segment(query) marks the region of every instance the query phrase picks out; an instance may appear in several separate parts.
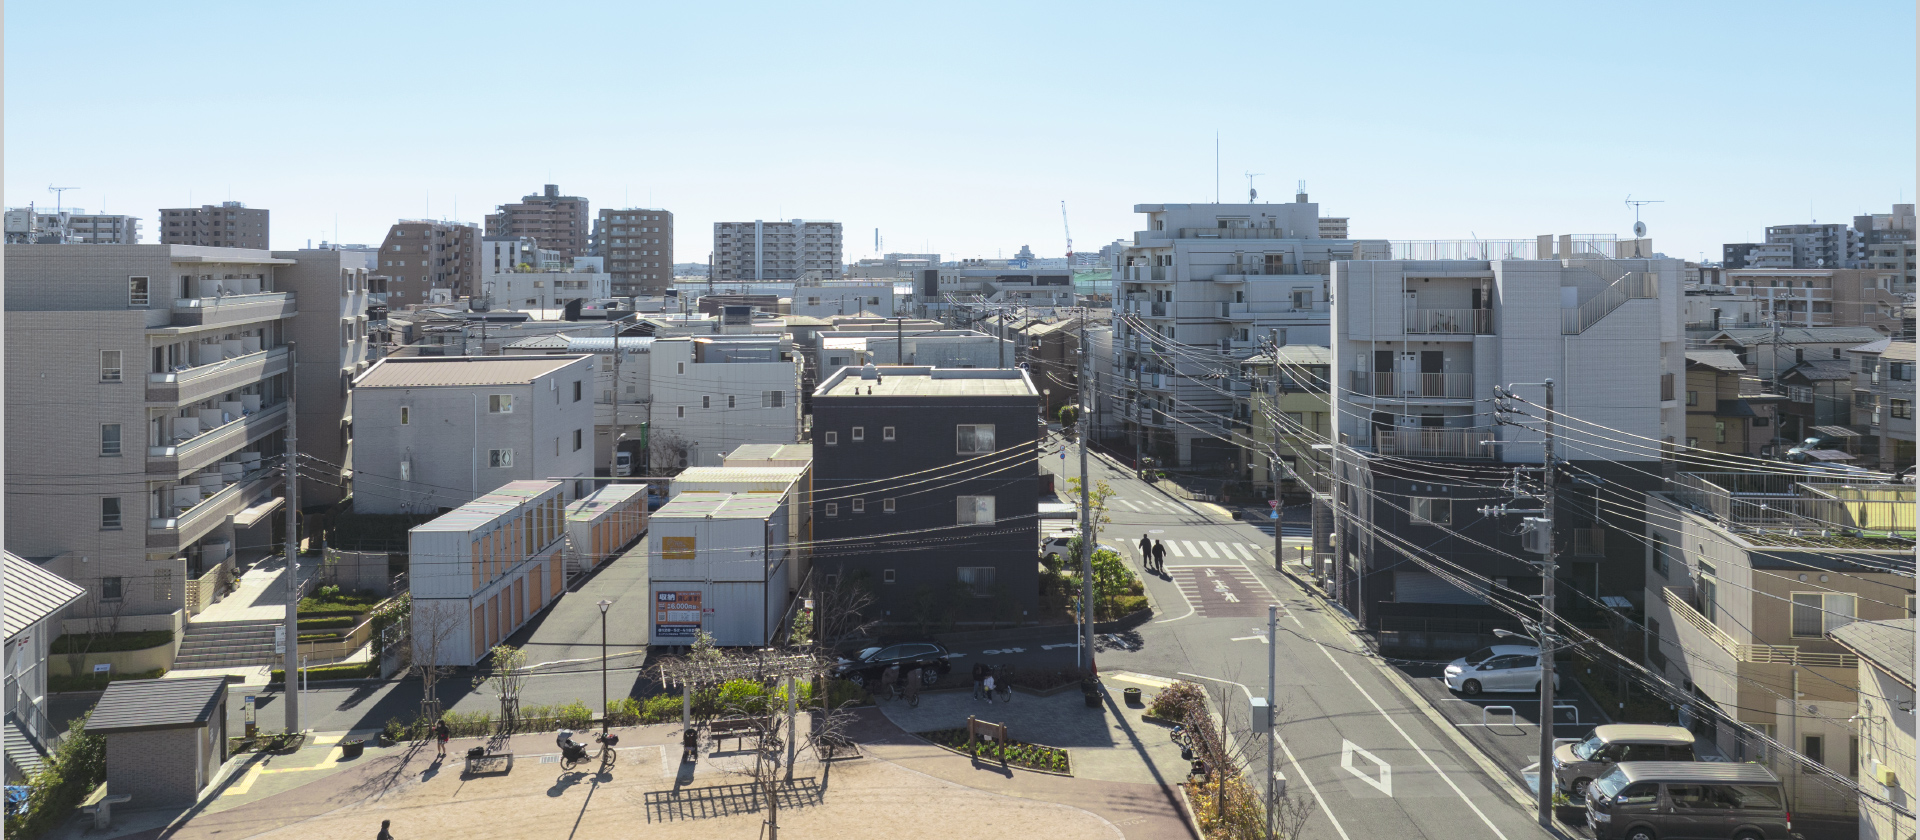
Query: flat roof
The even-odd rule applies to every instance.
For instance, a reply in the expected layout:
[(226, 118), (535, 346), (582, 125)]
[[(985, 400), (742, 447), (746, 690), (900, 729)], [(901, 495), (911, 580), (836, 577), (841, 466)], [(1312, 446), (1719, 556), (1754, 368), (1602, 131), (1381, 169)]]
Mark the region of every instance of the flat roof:
[(389, 357), (382, 359), (354, 382), (356, 388), (397, 388), (470, 386), (528, 384), (540, 377), (558, 371), (575, 362), (590, 357), (582, 355), (515, 355), (508, 356)]
[(516, 509), (530, 500), (560, 486), (560, 482), (547, 480), (516, 480), (505, 484), (434, 519), (414, 527), (409, 531), (444, 532), (470, 532), (482, 527), (501, 516)]
[[(809, 443), (787, 443), (785, 444), (744, 444), (725, 456), (726, 461), (741, 461), (745, 462), (764, 461), (811, 461), (813, 457), (813, 445)], [(729, 464), (725, 466), (751, 466), (751, 464)]]
[(805, 476), (807, 468), (802, 466), (752, 465), (732, 465), (728, 466), (706, 466), (688, 467), (674, 477), (673, 482), (677, 485), (683, 482), (692, 483), (792, 483)]
[(653, 513), (652, 519), (656, 521), (663, 519), (769, 519), (779, 514), (785, 494), (770, 492), (753, 492), (731, 493), (715, 491), (690, 491), (681, 494)]
[(203, 724), (210, 720), (226, 692), (226, 678), (222, 676), (195, 678), (112, 681), (96, 705), (86, 727), (87, 732), (135, 731), (180, 728)]
[(645, 495), (647, 487), (644, 483), (614, 483), (601, 488), (569, 505), (567, 509), (567, 516), (570, 521), (590, 521), (602, 515), (607, 509), (631, 500), (635, 497)]
[(926, 366), (878, 366), (875, 379), (863, 379), (861, 368), (844, 367), (817, 388), (816, 396), (846, 397), (859, 396), (892, 397), (908, 396), (921, 397), (1038, 397), (1038, 392), (1022, 370), (1014, 369), (938, 368)]

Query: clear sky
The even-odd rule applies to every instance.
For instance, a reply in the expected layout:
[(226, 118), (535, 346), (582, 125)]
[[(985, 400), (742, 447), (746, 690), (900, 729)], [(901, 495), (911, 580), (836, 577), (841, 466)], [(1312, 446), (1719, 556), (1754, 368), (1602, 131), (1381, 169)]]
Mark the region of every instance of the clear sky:
[(1690, 258), (1758, 237), (1767, 224), (1839, 220), (1915, 200), (1915, 6), (1906, 0), (1871, 0), (1828, 7), (1803, 2), (998, 4), (239, 2), (71, 4), (26, 0), (5, 7), (5, 203), (53, 203), (46, 185), (73, 186), (64, 203), (142, 216), (151, 243), (156, 208), (232, 200), (271, 209), (274, 248), (336, 240), (377, 244), (395, 218), (481, 219), (493, 206), (554, 183), (598, 207), (657, 206), (676, 212), (676, 260), (704, 261), (715, 221), (806, 217), (845, 222), (849, 259), (871, 255), (876, 226), (891, 250), (989, 257), (1028, 245), (1045, 257), (1063, 252), (1060, 201), (1067, 200), (1077, 249), (1092, 250), (1142, 226), (1133, 204), (1213, 200), (1217, 130), (1221, 195), (1244, 197), (1250, 170), (1263, 196), (1287, 201), (1302, 178), (1326, 215), (1350, 216), (1357, 239), (1530, 238), (1540, 233), (1629, 233), (1628, 196), (1665, 200), (1641, 211), (1660, 251)]

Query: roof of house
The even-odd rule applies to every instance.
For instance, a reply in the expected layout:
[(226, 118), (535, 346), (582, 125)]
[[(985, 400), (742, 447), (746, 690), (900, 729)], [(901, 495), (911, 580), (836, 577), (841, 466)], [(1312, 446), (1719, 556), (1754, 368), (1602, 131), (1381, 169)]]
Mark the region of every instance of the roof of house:
[[(1779, 329), (1779, 342), (1785, 344), (1867, 343), (1882, 337), (1878, 331), (1867, 327), (1799, 327)], [(1714, 336), (1715, 340), (1724, 338), (1744, 346), (1773, 344), (1775, 339), (1775, 329), (1770, 327), (1724, 329)]]
[[(1328, 365), (1332, 363), (1330, 347), (1304, 344), (1291, 344), (1279, 347), (1277, 352), (1280, 364), (1301, 365)], [(1261, 364), (1274, 364), (1274, 352), (1263, 352), (1247, 359), (1242, 363)]]
[(1722, 399), (1716, 401), (1715, 416), (1726, 417), (1753, 417), (1758, 415), (1745, 399)]
[[(565, 335), (566, 347), (574, 353), (611, 354), (615, 348), (615, 336), (581, 336)], [(625, 336), (618, 339), (618, 346), (629, 353), (649, 353), (656, 338), (652, 337)]]
[(1910, 341), (1903, 342), (1890, 342), (1886, 349), (1881, 353), (1883, 360), (1911, 362), (1916, 361), (1916, 342)]
[(738, 461), (743, 463), (730, 463), (725, 466), (754, 466), (756, 461), (782, 461), (786, 462), (803, 461), (810, 463), (813, 457), (813, 446), (809, 443), (787, 443), (783, 444), (745, 444), (724, 456), (724, 460), (730, 462)]
[(4, 552), (5, 587), (0, 594), (0, 617), (3, 621), (5, 638), (10, 639), (85, 596), (85, 590), (53, 573), (11, 552)]
[(1781, 378), (1797, 377), (1812, 381), (1851, 380), (1853, 371), (1845, 360), (1817, 359), (1798, 363), (1781, 374)]
[(1910, 688), (1915, 687), (1915, 619), (1902, 619), (1890, 621), (1855, 621), (1827, 633), (1831, 638), (1880, 670), (1889, 674)]
[(1883, 353), (1892, 340), (1890, 337), (1884, 337), (1879, 340), (1848, 349), (1848, 352), (1854, 353), (1873, 354), (1877, 355)]
[(355, 388), (471, 386), (527, 384), (587, 357), (579, 355), (512, 355), (504, 356), (391, 357), (382, 359), (354, 382)]
[(1686, 351), (1686, 360), (1689, 365), (1699, 365), (1706, 368), (1736, 373), (1746, 371), (1746, 366), (1733, 351), (1724, 349), (1701, 349)]
[(189, 727), (206, 723), (212, 717), (226, 693), (226, 678), (222, 676), (192, 678), (112, 681), (97, 703), (86, 726), (88, 732), (135, 731)]

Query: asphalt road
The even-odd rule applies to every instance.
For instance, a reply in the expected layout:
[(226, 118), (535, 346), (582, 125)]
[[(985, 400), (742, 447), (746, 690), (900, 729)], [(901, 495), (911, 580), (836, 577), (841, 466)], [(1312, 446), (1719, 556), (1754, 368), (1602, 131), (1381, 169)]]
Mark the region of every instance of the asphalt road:
[[(1275, 716), (1280, 720), (1276, 766), (1288, 781), (1288, 792), (1309, 797), (1319, 807), (1306, 834), (1316, 838), (1541, 838), (1549, 836), (1496, 778), (1491, 778), (1392, 683), (1382, 664), (1314, 601), (1273, 568), (1273, 522), (1237, 522), (1205, 507), (1176, 500), (1104, 459), (1094, 472), (1117, 492), (1107, 509), (1113, 522), (1099, 541), (1123, 547), (1137, 569), (1139, 534), (1155, 528), (1168, 547), (1166, 575), (1145, 578), (1157, 617), (1138, 631), (1138, 650), (1113, 649), (1097, 653), (1100, 670), (1117, 686), (1130, 675), (1192, 680), (1207, 686), (1243, 728), (1250, 696), (1268, 694), (1267, 606), (1279, 607)], [(1282, 528), (1289, 553), (1308, 536), (1290, 517)], [(1246, 748), (1264, 764), (1265, 748), (1250, 739)], [(1047, 468), (1057, 471), (1064, 465), (1057, 455), (1046, 459)], [(1077, 451), (1064, 464), (1078, 473)]]

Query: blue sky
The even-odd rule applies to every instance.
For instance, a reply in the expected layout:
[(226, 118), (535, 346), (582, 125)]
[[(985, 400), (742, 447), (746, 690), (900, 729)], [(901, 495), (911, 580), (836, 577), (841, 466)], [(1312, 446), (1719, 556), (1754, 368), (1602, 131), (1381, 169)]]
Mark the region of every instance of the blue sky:
[(1220, 133), (1220, 192), (1243, 197), (1249, 170), (1264, 196), (1287, 201), (1301, 178), (1327, 215), (1351, 216), (1353, 237), (1401, 239), (1528, 238), (1540, 233), (1628, 233), (1633, 217), (1625, 196), (1665, 200), (1642, 210), (1658, 248), (1675, 256), (1716, 258), (1720, 243), (1752, 240), (1766, 224), (1841, 220), (1915, 199), (1915, 10), (1909, 1), (1872, 0), (1824, 10), (1801, 3), (1343, 3), (1089, 4), (431, 3), (123, 3), (87, 9), (42, 0), (5, 4), (5, 203), (53, 203), (45, 185), (75, 186), (66, 204), (143, 216), (152, 242), (155, 208), (235, 199), (272, 210), (274, 248), (333, 238), (376, 243), (396, 217), (469, 219), (550, 182), (601, 207), (657, 205), (676, 212), (678, 261), (705, 260), (713, 221), (807, 217), (845, 222), (849, 259), (870, 255), (876, 226), (892, 250), (989, 257), (1028, 244), (1044, 256), (1063, 251), (1059, 202), (1068, 201), (1077, 248), (1088, 251), (1141, 227), (1134, 203), (1210, 201), (1215, 193), (1214, 135)]

